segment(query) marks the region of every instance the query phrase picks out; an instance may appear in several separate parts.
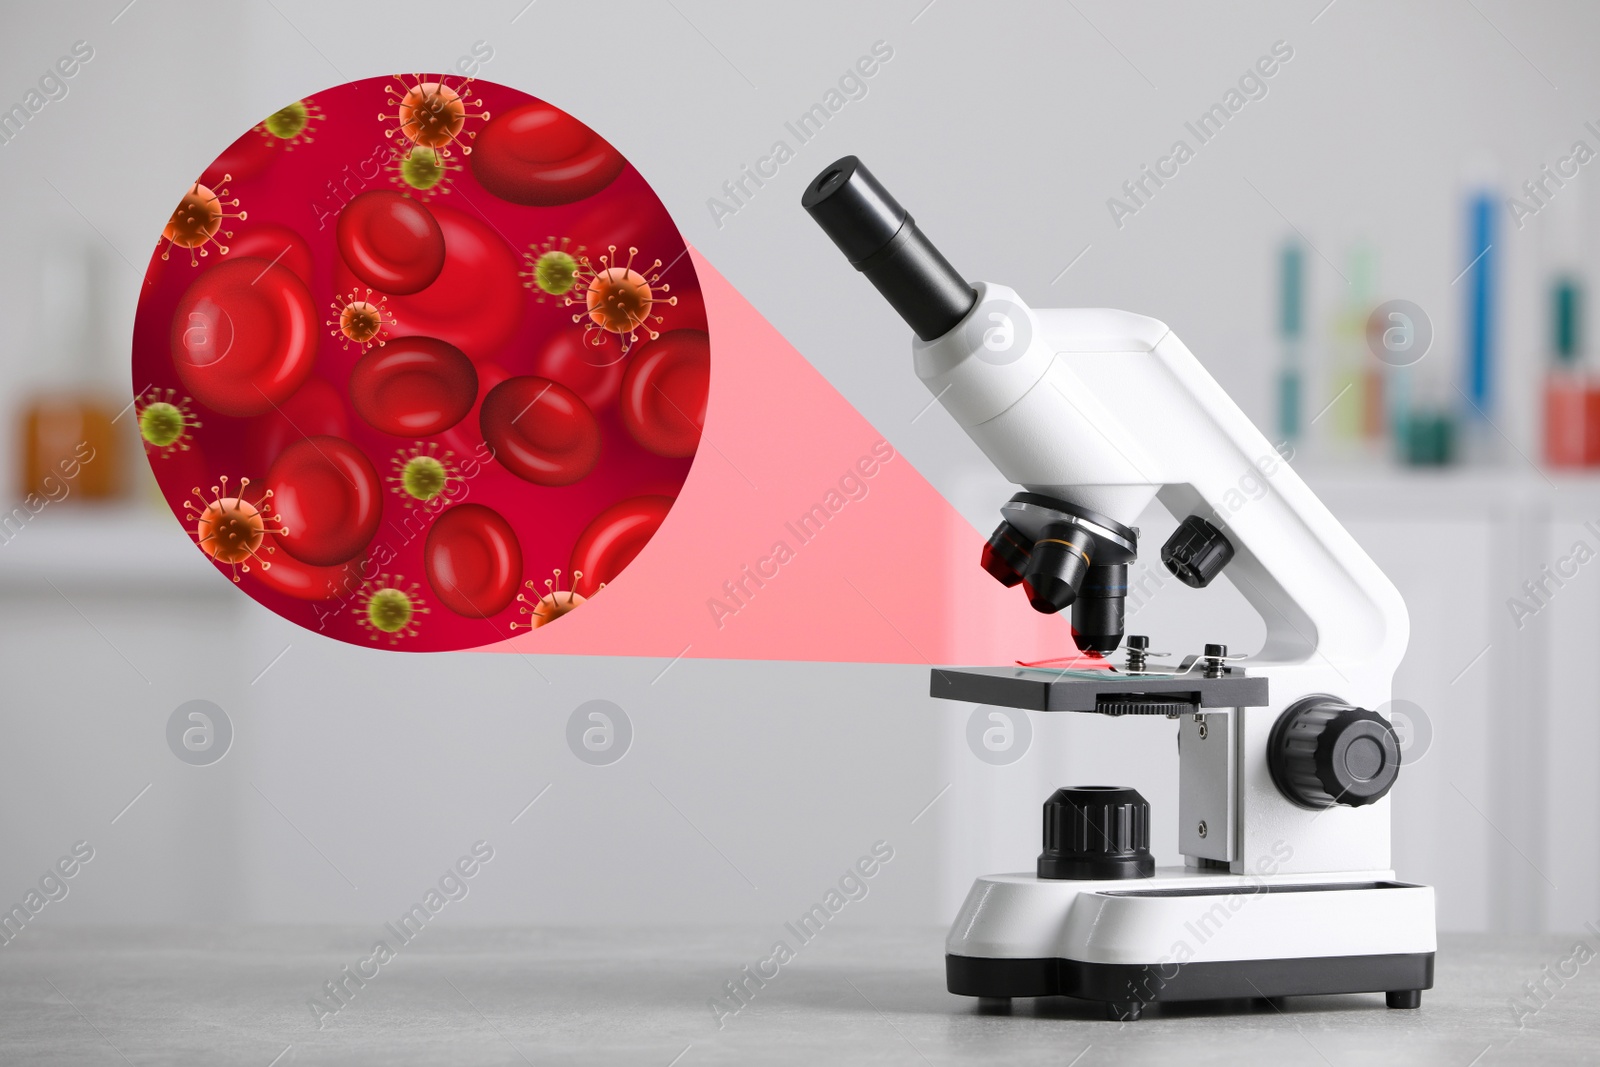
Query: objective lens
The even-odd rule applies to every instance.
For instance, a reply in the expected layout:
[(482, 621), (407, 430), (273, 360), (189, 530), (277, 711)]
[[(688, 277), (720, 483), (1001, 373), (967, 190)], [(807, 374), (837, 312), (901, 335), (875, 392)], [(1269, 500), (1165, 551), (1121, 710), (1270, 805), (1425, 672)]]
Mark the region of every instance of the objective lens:
[(1065, 523), (1052, 523), (1046, 527), (1035, 544), (1023, 577), (1023, 584), (1032, 606), (1039, 612), (1049, 614), (1058, 612), (1073, 604), (1078, 595), (1080, 587), (1091, 568), (1089, 549), (1093, 541), (1092, 535), (1078, 526)]
[(1072, 618), (1076, 643), (1080, 650), (1107, 653), (1115, 651), (1122, 639), (1125, 627), (1125, 602), (1127, 587), (1127, 568), (1125, 563), (1092, 567), (1082, 582), (1077, 599), (1072, 603)]

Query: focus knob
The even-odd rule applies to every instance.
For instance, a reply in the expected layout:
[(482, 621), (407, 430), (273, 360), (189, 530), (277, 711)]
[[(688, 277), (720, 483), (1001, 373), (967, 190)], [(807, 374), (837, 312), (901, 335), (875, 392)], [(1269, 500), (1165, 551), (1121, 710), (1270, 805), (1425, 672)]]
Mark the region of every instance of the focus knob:
[(1219, 574), (1235, 554), (1234, 546), (1220, 530), (1198, 515), (1189, 515), (1176, 529), (1163, 546), (1161, 556), (1163, 564), (1183, 583), (1195, 588), (1204, 588)]
[(1155, 864), (1149, 848), (1150, 805), (1135, 789), (1123, 787), (1087, 786), (1059, 789), (1044, 803), (1043, 848), (1037, 864), (1037, 876), (1042, 879), (1122, 879), (1153, 876)]
[(1268, 763), (1275, 784), (1285, 796), (1304, 807), (1322, 809), (1337, 805), (1360, 806), (1374, 803), (1388, 793), (1398, 776), (1401, 759), (1399, 739), (1391, 724), (1375, 712), (1347, 704), (1330, 697), (1309, 697), (1289, 707), (1276, 721), (1268, 742)]

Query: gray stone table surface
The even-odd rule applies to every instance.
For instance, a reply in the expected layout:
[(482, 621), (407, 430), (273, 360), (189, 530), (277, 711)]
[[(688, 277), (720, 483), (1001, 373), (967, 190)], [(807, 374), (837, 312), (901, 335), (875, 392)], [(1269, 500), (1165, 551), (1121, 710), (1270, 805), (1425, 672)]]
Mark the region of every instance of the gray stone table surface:
[(1590, 962), (1592, 936), (1442, 936), (1435, 984), (1418, 1011), (1387, 1010), (1380, 994), (1151, 1009), (1137, 1024), (1105, 1022), (1098, 1006), (1059, 998), (1015, 1002), (1009, 1014), (988, 1011), (943, 989), (942, 930), (857, 930), (842, 925), (824, 930), (720, 1028), (709, 1004), (743, 966), (765, 958), (779, 931), (752, 928), (600, 929), (430, 929), (397, 951), (340, 1009), (317, 1016), (307, 1002), (369, 954), (379, 931), (353, 928), (29, 928), (0, 950), (0, 1064), (249, 1064), (620, 1064), (687, 1067), (710, 1063), (1021, 1064), (1413, 1064), (1600, 1063), (1600, 962)]

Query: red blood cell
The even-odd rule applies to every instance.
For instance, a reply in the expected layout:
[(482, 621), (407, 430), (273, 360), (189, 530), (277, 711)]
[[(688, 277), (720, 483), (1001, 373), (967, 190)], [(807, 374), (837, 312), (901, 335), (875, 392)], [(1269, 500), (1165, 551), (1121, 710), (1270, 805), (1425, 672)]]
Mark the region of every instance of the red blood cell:
[(456, 346), (473, 359), (493, 359), (520, 326), (527, 295), (521, 283), (519, 258), (495, 231), (477, 218), (440, 205), (431, 209), (445, 236), (446, 260), (437, 280), (419, 293), (390, 299), (388, 306), (396, 320), (395, 335), (412, 334), (440, 338)]
[(288, 446), (308, 436), (346, 437), (350, 429), (344, 398), (337, 389), (321, 377), (312, 376), (283, 405), (253, 420), (246, 431), (252, 470), (265, 471)]
[[(317, 601), (329, 599), (346, 592), (346, 567), (342, 565), (323, 567), (313, 566), (299, 561), (285, 551), (274, 552), (270, 555), (271, 567), (263, 569), (259, 567), (252, 569), (251, 575), (262, 584), (282, 594), (302, 600)], [(281, 547), (281, 542), (270, 533), (266, 537), (266, 544)]]
[(201, 274), (179, 300), (172, 319), (170, 338), (172, 360), (179, 379), (196, 400), (220, 414), (239, 417), (259, 415), (286, 401), (311, 373), (314, 364), (318, 324), (308, 287), (291, 270), (263, 259), (231, 257)]
[(241, 229), (229, 242), (229, 258), (249, 257), (266, 259), (288, 269), (309, 287), (313, 286), (313, 260), (308, 244), (296, 231), (284, 226), (268, 223), (252, 223), (248, 229)]
[(522, 578), (522, 559), (520, 546), (512, 526), (497, 512), (481, 504), (470, 503), (454, 506), (440, 515), (430, 528), (424, 547), (424, 564), (428, 582), (443, 606), (460, 615), (481, 618), (495, 615), (512, 603)]
[(708, 334), (697, 330), (672, 330), (651, 341), (630, 360), (622, 381), (620, 409), (623, 423), (636, 441), (648, 450), (664, 457), (686, 457), (695, 454), (705, 419), (710, 377), (710, 351)]
[(200, 182), (214, 189), (226, 174), (237, 180), (249, 179), (264, 170), (275, 159), (271, 143), (253, 128), (248, 130), (219, 155), (201, 176)]
[(598, 461), (602, 444), (600, 427), (591, 410), (575, 392), (561, 384), (542, 377), (526, 376), (511, 378), (494, 388), (485, 399), (480, 410), (480, 427), (498, 462), (513, 474), (535, 484), (551, 486), (571, 485), (586, 476)]
[(496, 115), (477, 135), (470, 160), (473, 174), (489, 193), (516, 204), (545, 207), (566, 204), (594, 195), (613, 181), (626, 163), (612, 146), (572, 116), (542, 101), (533, 101)]
[[(678, 302), (673, 311), (671, 321), (674, 328), (708, 330), (704, 293), (698, 286), (698, 280), (692, 272), (680, 277), (678, 270), (670, 275), (673, 295), (677, 296)], [(690, 263), (686, 256), (678, 265), (680, 271), (684, 263)], [(683, 284), (681, 288), (679, 283), (694, 283), (692, 288), (689, 284)]]
[(594, 595), (601, 585), (611, 582), (629, 565), (655, 533), (675, 502), (670, 496), (649, 495), (624, 500), (608, 508), (590, 522), (576, 542), (571, 559), (571, 570), (583, 576), (575, 580), (574, 590), (585, 598)]
[[(640, 182), (641, 188), (631, 196), (621, 197), (609, 193), (570, 225), (565, 232), (575, 244), (584, 246), (589, 259), (598, 267), (598, 257), (614, 244), (625, 258), (628, 247), (637, 247), (643, 252), (648, 250), (652, 259), (658, 257), (666, 264), (679, 270), (691, 260), (686, 256), (679, 262), (677, 257), (683, 250), (683, 241), (664, 210), (652, 210), (641, 206), (658, 204), (652, 192)], [(677, 279), (676, 270), (666, 279), (670, 282)]]
[(426, 206), (411, 198), (390, 190), (370, 190), (355, 197), (340, 213), (337, 225), (337, 242), (343, 260), (362, 281), (386, 294), (413, 294), (425, 288), (439, 277), (446, 259), (446, 240), (439, 224)]
[(456, 347), (431, 337), (404, 337), (367, 352), (356, 364), (349, 381), (350, 402), (362, 419), (379, 431), (396, 436), (427, 437), (450, 428), (467, 415), (476, 401), (478, 386), (477, 374), (472, 362)]
[(278, 458), (268, 472), (267, 487), (273, 494), (273, 503), (287, 532), (277, 538), (284, 551), (302, 562), (316, 566), (331, 566), (346, 562), (365, 550), (376, 532), (382, 515), (381, 481), (370, 460), (351, 442), (333, 436), (314, 436), (290, 445)]
[(476, 456), (480, 459), (487, 459), (480, 427), (481, 406), (488, 393), (512, 376), (498, 364), (487, 362), (475, 363), (478, 380), (478, 393), (472, 410), (467, 417), (440, 437), (441, 444), (461, 457)]
[(592, 410), (599, 411), (616, 402), (624, 371), (624, 361), (614, 346), (597, 347), (583, 342), (582, 331), (562, 329), (555, 332), (549, 337), (536, 358), (535, 369), (539, 375), (559, 382), (574, 390)]

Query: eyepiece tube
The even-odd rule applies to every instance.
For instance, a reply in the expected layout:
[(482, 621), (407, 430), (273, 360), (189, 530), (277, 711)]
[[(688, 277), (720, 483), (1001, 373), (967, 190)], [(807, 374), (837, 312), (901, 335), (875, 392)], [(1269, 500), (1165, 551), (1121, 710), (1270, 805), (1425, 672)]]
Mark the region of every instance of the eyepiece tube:
[(825, 168), (806, 189), (801, 204), (848, 258), (870, 281), (923, 341), (931, 341), (947, 333), (971, 310), (978, 295), (919, 230), (914, 220), (855, 156), (846, 156)]

